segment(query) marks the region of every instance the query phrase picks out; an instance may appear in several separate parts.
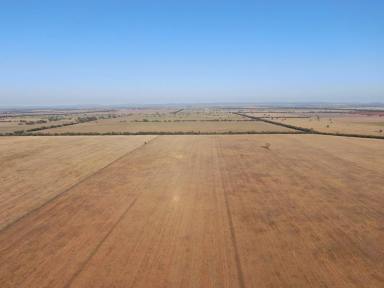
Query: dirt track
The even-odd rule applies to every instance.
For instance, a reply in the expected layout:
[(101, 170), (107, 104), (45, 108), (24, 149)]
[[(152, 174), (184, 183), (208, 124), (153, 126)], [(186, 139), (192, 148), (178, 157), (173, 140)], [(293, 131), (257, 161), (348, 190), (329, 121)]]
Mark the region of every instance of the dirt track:
[[(384, 154), (383, 141), (308, 135), (245, 135), (241, 136), (160, 136), (123, 157), (42, 207), (0, 232), (0, 271), (1, 287), (382, 287), (384, 283), (384, 212)], [(271, 142), (270, 150), (260, 147)]]

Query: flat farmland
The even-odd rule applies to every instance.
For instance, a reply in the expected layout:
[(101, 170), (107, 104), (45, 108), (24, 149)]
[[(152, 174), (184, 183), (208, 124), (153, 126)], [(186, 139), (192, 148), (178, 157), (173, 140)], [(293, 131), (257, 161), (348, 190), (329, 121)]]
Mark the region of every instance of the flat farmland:
[(148, 136), (135, 136), (131, 138), (113, 136), (111, 139), (96, 137), (41, 137), (37, 136), (32, 138), (26, 137), (0, 137), (0, 229), (22, 217), (40, 206), (49, 200), (123, 155), (142, 145), (152, 137)]
[(371, 135), (380, 136), (384, 136), (384, 117), (374, 116), (364, 116), (356, 115), (340, 116), (340, 115), (331, 117), (330, 115), (322, 115), (321, 117), (299, 118), (285, 118), (273, 119), (273, 121), (296, 126), (304, 128), (310, 128), (320, 132), (345, 133), (350, 134)]
[[(0, 231), (0, 271), (1, 287), (383, 287), (384, 283), (384, 195), (383, 191), (384, 167), (383, 140), (349, 138), (315, 135), (221, 135), (217, 136), (158, 136), (142, 146), (143, 138), (125, 137), (67, 137), (83, 143), (83, 153), (96, 142), (101, 146), (118, 145), (119, 156), (92, 174), (51, 198), (46, 203)], [(26, 159), (17, 155), (17, 145), (33, 146), (37, 149), (46, 150), (44, 137), (20, 137), (16, 138), (0, 138), (2, 155), (6, 153), (8, 158), (3, 158), (4, 167), (13, 166), (14, 172), (21, 171)], [(43, 190), (45, 186), (42, 174), (37, 174), (32, 179), (20, 177), (19, 182), (40, 184)], [(52, 165), (65, 160), (65, 156), (44, 162), (48, 171), (53, 170)], [(15, 179), (1, 177), (2, 185), (15, 186)], [(58, 156), (65, 154), (59, 144), (55, 149)], [(67, 141), (65, 137), (46, 137), (58, 141)], [(35, 162), (35, 170), (42, 169), (43, 162)], [(127, 146), (131, 152), (121, 152), (122, 146)], [(24, 202), (23, 196), (13, 203)], [(264, 148), (266, 143), (270, 143), (269, 149)]]
[[(71, 120), (65, 119), (52, 122), (38, 123), (36, 122), (43, 119), (40, 117), (20, 117), (18, 118), (14, 118), (0, 119), (0, 133), (9, 133), (17, 131), (27, 130), (31, 129), (40, 128), (45, 126), (56, 125), (60, 125), (73, 122)], [(34, 124), (26, 124), (28, 121)], [(46, 121), (45, 118), (44, 121)], [(26, 122), (21, 122), (24, 121)]]
[(167, 133), (178, 133), (176, 132), (191, 133), (208, 133), (243, 132), (296, 132), (294, 130), (276, 125), (258, 121), (243, 121), (250, 119), (243, 118), (243, 120), (235, 121), (169, 121), (158, 121), (138, 122), (125, 120), (121, 118), (115, 118), (111, 119), (105, 119), (69, 126), (61, 127), (39, 131), (39, 133), (49, 134), (62, 133), (101, 133), (118, 132), (122, 133), (126, 132), (131, 133), (138, 133), (142, 132), (147, 133), (160, 133), (158, 132)]
[(177, 110), (168, 111), (160, 110), (156, 111), (150, 110), (146, 110), (138, 111), (138, 113), (132, 113), (120, 114), (125, 118), (122, 120), (133, 121), (137, 120), (144, 121), (142, 120), (155, 121), (208, 121), (206, 120), (214, 121), (214, 120), (218, 121), (247, 120), (243, 117), (218, 109), (179, 109)]

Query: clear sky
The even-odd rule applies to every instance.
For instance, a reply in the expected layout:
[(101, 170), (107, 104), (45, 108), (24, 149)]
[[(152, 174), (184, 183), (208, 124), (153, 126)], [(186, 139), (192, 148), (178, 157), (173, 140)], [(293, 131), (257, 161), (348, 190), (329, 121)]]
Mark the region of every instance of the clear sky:
[(319, 0), (211, 1), (207, 0), (181, 1), (80, 1), (5, 1), (0, 1), (0, 106), (17, 105), (95, 104), (167, 103), (198, 102), (320, 102), (324, 101), (341, 102), (384, 102), (384, 0)]

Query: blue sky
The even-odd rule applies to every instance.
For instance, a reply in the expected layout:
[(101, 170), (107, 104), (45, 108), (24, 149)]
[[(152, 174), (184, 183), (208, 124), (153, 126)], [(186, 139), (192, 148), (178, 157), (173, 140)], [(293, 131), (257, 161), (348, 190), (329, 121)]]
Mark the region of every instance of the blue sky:
[(217, 102), (355, 102), (384, 102), (384, 1), (379, 0), (265, 1), (51, 1), (0, 1), (0, 106), (15, 105), (170, 103)]

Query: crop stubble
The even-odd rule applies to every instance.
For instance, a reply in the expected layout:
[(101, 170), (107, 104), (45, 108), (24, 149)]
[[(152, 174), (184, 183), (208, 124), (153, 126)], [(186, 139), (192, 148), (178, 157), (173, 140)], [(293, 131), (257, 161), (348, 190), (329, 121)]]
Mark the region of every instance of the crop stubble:
[(2, 137), (0, 143), (0, 229), (3, 228), (62, 192), (86, 177), (128, 152), (140, 146), (153, 136), (137, 136), (130, 138), (114, 136), (110, 139), (98, 137), (10, 137)]
[[(383, 283), (383, 202), (384, 151), (381, 140), (357, 139), (312, 135), (237, 135), (233, 136), (161, 136), (115, 162), (96, 175), (90, 177), (50, 203), (0, 232), (0, 263), (0, 277), (3, 287), (381, 287)], [(270, 149), (261, 148), (266, 142), (271, 143)]]

